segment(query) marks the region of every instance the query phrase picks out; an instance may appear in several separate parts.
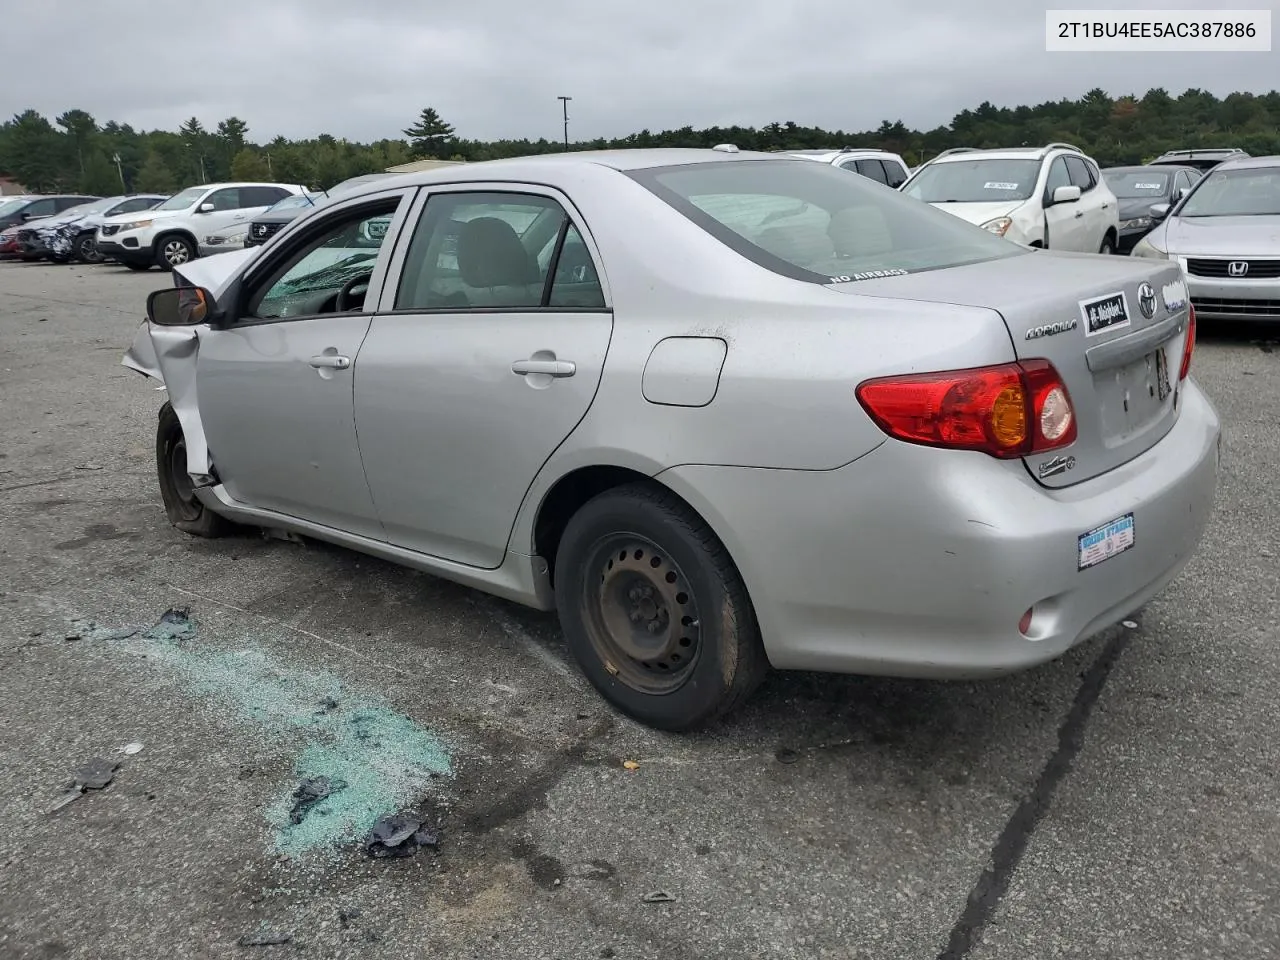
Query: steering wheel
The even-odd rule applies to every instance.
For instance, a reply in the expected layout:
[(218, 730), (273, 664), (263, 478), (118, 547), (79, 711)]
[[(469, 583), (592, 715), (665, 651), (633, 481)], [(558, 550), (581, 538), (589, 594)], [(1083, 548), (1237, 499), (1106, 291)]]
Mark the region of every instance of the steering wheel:
[(348, 302), (354, 291), (362, 287), (367, 295), (371, 274), (354, 277), (346, 282), (337, 294), (335, 302), (335, 312), (343, 313), (355, 308)]

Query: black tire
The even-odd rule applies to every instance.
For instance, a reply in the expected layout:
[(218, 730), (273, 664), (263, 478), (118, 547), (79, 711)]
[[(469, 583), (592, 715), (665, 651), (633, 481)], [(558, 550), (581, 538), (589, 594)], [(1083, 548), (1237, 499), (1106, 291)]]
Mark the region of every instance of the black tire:
[(1109, 234), (1104, 237), (1099, 253), (1103, 255), (1111, 255), (1115, 253), (1114, 242)]
[(95, 237), (92, 232), (86, 232), (77, 237), (73, 245), (73, 256), (81, 263), (101, 263), (104, 259), (101, 254), (97, 252)]
[(186, 470), (186, 455), (182, 426), (170, 402), (164, 402), (159, 413), (156, 442), (156, 454), (159, 485), (167, 517), (175, 528), (190, 535), (208, 538), (215, 538), (227, 535), (235, 528), (233, 523), (207, 509), (192, 493), (192, 485)]
[(179, 234), (171, 234), (160, 237), (155, 244), (155, 264), (163, 270), (170, 271), (176, 266), (180, 266), (196, 258), (197, 252), (191, 241)]
[(701, 518), (670, 492), (650, 484), (633, 484), (607, 491), (585, 504), (569, 521), (557, 549), (555, 591), (560, 621), (573, 655), (589, 680), (611, 704), (632, 718), (661, 730), (684, 731), (701, 727), (732, 711), (750, 696), (767, 673), (768, 663), (748, 593), (725, 547)]
[(142, 263), (134, 261), (123, 261), (124, 265), (131, 270), (141, 272), (151, 270), (152, 264), (148, 263)]

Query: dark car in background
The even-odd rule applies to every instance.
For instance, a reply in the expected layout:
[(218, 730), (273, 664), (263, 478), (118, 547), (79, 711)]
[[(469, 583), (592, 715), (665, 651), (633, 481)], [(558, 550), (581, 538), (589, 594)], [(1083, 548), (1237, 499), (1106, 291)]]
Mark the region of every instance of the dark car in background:
[(263, 244), (279, 230), (306, 210), (314, 206), (317, 200), (325, 198), (323, 193), (309, 193), (286, 197), (256, 217), (250, 222), (243, 245), (249, 247)]
[(1182, 167), (1170, 165), (1136, 165), (1104, 168), (1101, 172), (1106, 183), (1118, 200), (1120, 228), (1116, 249), (1119, 254), (1129, 254), (1138, 241), (1159, 223), (1161, 218), (1151, 212), (1152, 205), (1163, 204), (1173, 205), (1190, 191), (1190, 187), (1204, 174), (1200, 169), (1188, 166)]
[(1190, 149), (1169, 151), (1150, 161), (1149, 165), (1193, 167), (1205, 173), (1228, 159), (1248, 158), (1249, 154), (1239, 148), (1206, 148), (1204, 149)]
[(0, 231), (33, 220), (55, 215), (75, 206), (102, 199), (96, 196), (72, 194), (68, 195), (43, 195), (18, 198), (0, 204)]

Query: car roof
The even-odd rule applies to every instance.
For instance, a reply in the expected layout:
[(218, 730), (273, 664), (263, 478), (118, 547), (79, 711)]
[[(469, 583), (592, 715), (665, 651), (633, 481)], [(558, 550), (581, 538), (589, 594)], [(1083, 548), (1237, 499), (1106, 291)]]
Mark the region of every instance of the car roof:
[(1260, 169), (1280, 167), (1280, 155), (1268, 155), (1258, 157), (1240, 156), (1231, 158), (1216, 166), (1213, 170), (1238, 169), (1246, 169), (1255, 168)]
[(1186, 165), (1164, 164), (1157, 165), (1151, 164), (1129, 164), (1127, 165), (1115, 165), (1101, 168), (1102, 172), (1117, 171), (1150, 171), (1164, 173), (1182, 171), (1199, 173), (1204, 172), (1195, 167)]
[(296, 184), (281, 182), (253, 182), (227, 181), (221, 182), (194, 185), (183, 189), (203, 189), (237, 187), (283, 187), (292, 189), (301, 188), (305, 189), (302, 184)]

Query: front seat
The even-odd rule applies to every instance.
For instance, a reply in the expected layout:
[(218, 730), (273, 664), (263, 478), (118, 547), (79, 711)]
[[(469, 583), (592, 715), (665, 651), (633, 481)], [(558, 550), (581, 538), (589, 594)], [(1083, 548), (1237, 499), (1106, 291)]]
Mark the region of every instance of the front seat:
[(510, 307), (540, 306), (542, 300), (543, 280), (535, 258), (525, 249), (513, 227), (505, 221), (494, 217), (480, 217), (466, 222), (458, 236), (456, 255), (460, 277), (468, 289), (468, 299), (471, 306)]

